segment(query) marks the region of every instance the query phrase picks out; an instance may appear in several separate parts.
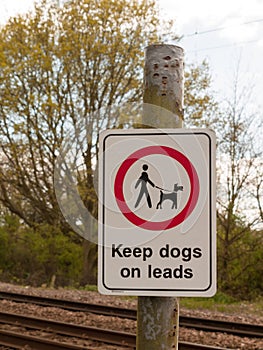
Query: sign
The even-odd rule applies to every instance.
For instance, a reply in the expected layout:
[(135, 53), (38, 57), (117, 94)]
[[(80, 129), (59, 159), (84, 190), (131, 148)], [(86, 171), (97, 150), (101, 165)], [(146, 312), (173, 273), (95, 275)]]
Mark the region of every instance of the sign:
[(98, 287), (102, 294), (116, 294), (166, 296), (212, 296), (216, 290), (216, 262), (215, 169), (215, 134), (209, 129), (169, 129), (165, 130), (151, 129), (137, 129), (135, 130), (108, 130), (100, 134), (99, 177), (99, 256)]

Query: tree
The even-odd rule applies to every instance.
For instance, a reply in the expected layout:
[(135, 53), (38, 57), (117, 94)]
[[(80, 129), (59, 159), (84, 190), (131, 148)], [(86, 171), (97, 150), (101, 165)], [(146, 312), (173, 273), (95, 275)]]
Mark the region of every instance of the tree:
[(0, 122), (1, 142), (0, 199), (9, 210), (17, 215), (30, 226), (43, 222), (63, 226), (65, 232), (69, 229), (63, 223), (53, 190), (53, 177), (55, 161), (61, 144), (68, 129), (68, 124), (75, 125), (80, 117), (85, 118), (89, 143), (84, 156), (87, 173), (86, 184), (88, 196), (84, 199), (87, 206), (93, 207), (94, 195), (92, 188), (92, 175), (91, 166), (92, 158), (97, 146), (97, 135), (101, 127), (110, 127), (114, 122), (114, 118), (106, 112), (98, 118), (93, 112), (128, 100), (139, 99), (141, 95), (141, 71), (143, 63), (143, 48), (149, 42), (155, 40), (158, 21), (158, 14), (153, 1), (102, 0), (98, 2), (94, 0), (67, 1), (61, 8), (44, 0), (36, 6), (33, 13), (11, 19), (1, 30), (0, 35)]
[(185, 122), (186, 126), (212, 127), (216, 133), (218, 145), (217, 150), (217, 204), (218, 272), (219, 288), (237, 296), (246, 297), (254, 296), (256, 292), (262, 287), (259, 276), (262, 271), (261, 265), (262, 249), (262, 192), (263, 188), (262, 147), (262, 122), (252, 110), (253, 103), (251, 103), (252, 91), (246, 84), (242, 89), (238, 68), (235, 74), (232, 92), (232, 96), (221, 103), (216, 102), (210, 89), (211, 79), (207, 63), (203, 62), (201, 66), (190, 66), (186, 73), (185, 110)]
[[(262, 139), (259, 134), (262, 130), (262, 124), (256, 125), (257, 118), (249, 109), (251, 90), (246, 86), (240, 91), (239, 75), (237, 71), (234, 82), (233, 95), (227, 102), (226, 108), (217, 124), (218, 146), (218, 169), (217, 173), (218, 203), (217, 217), (218, 221), (218, 249), (219, 282), (224, 290), (235, 293), (242, 290), (240, 281), (244, 281), (251, 273), (251, 268), (259, 265), (262, 254), (262, 238), (258, 226), (263, 221), (257, 206), (260, 210), (260, 191), (262, 191), (262, 178), (263, 174), (262, 163)], [(260, 139), (261, 145), (256, 143)], [(252, 202), (254, 197), (256, 201)]]
[(215, 99), (214, 93), (211, 89), (211, 85), (212, 79), (209, 70), (209, 64), (204, 60), (200, 65), (196, 65), (192, 64), (186, 67), (185, 78), (185, 91), (184, 95), (185, 103), (185, 112), (184, 110), (185, 126), (188, 127), (213, 127), (218, 121), (219, 116), (218, 103)]
[[(0, 200), (9, 210), (17, 215), (30, 226), (43, 222), (63, 226), (64, 233), (69, 229), (62, 217), (54, 194), (53, 183), (54, 165), (61, 145), (69, 129), (75, 127), (75, 138), (78, 133), (76, 124), (83, 117), (87, 132), (88, 144), (83, 154), (83, 176), (79, 176), (79, 184), (86, 207), (96, 216), (96, 194), (93, 188), (93, 174), (92, 163), (98, 152), (98, 134), (101, 129), (112, 127), (116, 122), (117, 116), (111, 111), (113, 106), (129, 101), (140, 101), (142, 93), (142, 70), (144, 62), (144, 48), (148, 43), (156, 41), (159, 22), (158, 14), (154, 1), (128, 1), (124, 0), (112, 1), (79, 0), (66, 2), (61, 8), (44, 0), (36, 7), (33, 13), (13, 18), (1, 29), (0, 58), (0, 129), (1, 137)], [(187, 110), (202, 104), (198, 111), (198, 118), (201, 114), (201, 108), (208, 110), (214, 103), (206, 92), (209, 82), (207, 65), (203, 64), (200, 68), (192, 66), (186, 74), (186, 100)], [(196, 100), (192, 97), (201, 91)]]
[[(146, 45), (157, 38), (158, 15), (154, 1), (101, 0), (82, 0), (65, 2), (62, 7), (58, 7), (56, 2), (42, 0), (35, 8), (33, 13), (13, 18), (0, 30), (0, 131), (1, 135), (0, 170), (0, 200), (10, 211), (18, 216), (32, 228), (44, 223), (60, 227), (64, 233), (70, 233), (70, 228), (62, 216), (54, 193), (53, 178), (55, 164), (61, 144), (70, 128), (75, 128), (74, 138), (77, 134), (77, 122), (80, 117), (85, 120), (88, 143), (83, 155), (82, 173), (86, 174), (79, 185), (82, 189), (83, 201), (91, 213), (96, 216), (97, 200), (93, 184), (92, 160), (97, 153), (97, 137), (101, 128), (110, 127), (115, 123), (116, 116), (109, 113), (111, 105), (140, 99), (142, 93), (141, 84), (141, 74), (143, 63), (143, 50)], [(86, 275), (91, 274), (87, 260), (95, 248), (88, 241), (84, 241)]]

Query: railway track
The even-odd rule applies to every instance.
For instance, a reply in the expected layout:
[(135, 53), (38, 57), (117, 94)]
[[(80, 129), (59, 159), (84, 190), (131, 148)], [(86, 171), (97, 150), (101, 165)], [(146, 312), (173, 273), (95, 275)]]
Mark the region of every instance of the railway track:
[[(136, 320), (136, 309), (124, 309), (116, 307), (103, 305), (86, 303), (74, 301), (54, 299), (52, 298), (42, 297), (16, 293), (4, 292), (0, 291), (0, 299), (5, 299), (20, 302), (36, 304), (43, 306), (49, 306), (61, 308), (73, 311), (87, 312), (107, 316), (124, 318)], [(180, 316), (180, 327), (191, 328), (201, 331), (221, 332), (244, 337), (256, 337), (263, 338), (263, 325), (255, 325), (243, 323), (235, 323), (226, 321), (207, 319), (196, 317)]]
[[(66, 342), (60, 342), (48, 339), (46, 335), (56, 334), (61, 336), (72, 337), (80, 339), (92, 340), (101, 343), (124, 347), (128, 349), (135, 349), (136, 345), (136, 335), (131, 333), (121, 332), (92, 327), (80, 326), (69, 323), (53, 321), (46, 319), (31, 317), (23, 315), (0, 312), (0, 323), (6, 325), (14, 326), (17, 330), (18, 327), (29, 330), (39, 330), (41, 333), (46, 332), (44, 337), (39, 335), (35, 336), (29, 335), (22, 332), (15, 332), (12, 330), (0, 329), (0, 344), (15, 349), (20, 349), (21, 347), (26, 345), (33, 349), (42, 350), (57, 350), (61, 349), (68, 350), (93, 349), (85, 345), (77, 345)], [(227, 350), (224, 348), (214, 347), (186, 342), (179, 342), (179, 350)]]

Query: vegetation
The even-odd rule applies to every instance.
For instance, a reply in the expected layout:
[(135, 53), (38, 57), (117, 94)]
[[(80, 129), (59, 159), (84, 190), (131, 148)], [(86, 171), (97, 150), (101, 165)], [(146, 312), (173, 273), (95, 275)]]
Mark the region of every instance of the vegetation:
[[(142, 72), (144, 48), (149, 42), (156, 40), (158, 20), (157, 12), (153, 1), (108, 1), (83, 0), (66, 2), (62, 7), (58, 7), (57, 2), (49, 2), (44, 0), (35, 7), (34, 13), (12, 19), (0, 30), (0, 132), (1, 136), (0, 169), (0, 200), (3, 206), (21, 219), (21, 223), (37, 231), (39, 226), (47, 224), (58, 228), (66, 235), (72, 238), (70, 234), (71, 229), (61, 214), (55, 195), (53, 185), (53, 178), (55, 163), (60, 147), (70, 126), (75, 128), (79, 118), (85, 118), (88, 143), (83, 153), (83, 175), (80, 185), (84, 204), (96, 218), (97, 212), (97, 199), (93, 184), (92, 159), (98, 155), (97, 135), (102, 127), (111, 127), (115, 122), (115, 117), (108, 113), (111, 105), (140, 98), (142, 91)], [(84, 244), (84, 280), (94, 279), (92, 269), (95, 263), (90, 263), (90, 256), (96, 257), (96, 250), (92, 244), (75, 236), (73, 241)], [(105, 107), (105, 113), (98, 116), (93, 112)]]
[(65, 233), (69, 230), (60, 214), (53, 188), (53, 178), (55, 162), (59, 149), (67, 131), (69, 124), (75, 126), (79, 118), (85, 118), (88, 140), (88, 146), (83, 157), (87, 176), (85, 204), (96, 215), (95, 204), (96, 200), (92, 184), (91, 160), (97, 156), (97, 135), (102, 127), (111, 127), (116, 121), (108, 112), (98, 117), (93, 113), (101, 108), (140, 98), (142, 91), (141, 87), (144, 47), (150, 42), (156, 39), (156, 30), (158, 19), (153, 1), (139, 1), (83, 0), (66, 2), (61, 8), (44, 0), (35, 7), (35, 12), (24, 17), (17, 17), (9, 21), (0, 33), (0, 108), (1, 158), (1, 187), (0, 198), (4, 206), (17, 215), (31, 228), (40, 223), (60, 226)]
[[(261, 207), (263, 190), (262, 183), (263, 170), (262, 163), (263, 152), (262, 147), (262, 121), (257, 119), (257, 115), (251, 112), (250, 90), (248, 86), (242, 87), (238, 70), (233, 78), (233, 93), (227, 101), (219, 121), (216, 125), (218, 138), (218, 167), (217, 172), (218, 206), (217, 210), (218, 226), (218, 277), (220, 289), (236, 297), (250, 298), (259, 295), (263, 291), (262, 271), (262, 259), (263, 249), (262, 222)], [(260, 192), (261, 198), (257, 197)]]
[[(68, 1), (60, 7), (54, 2), (44, 0), (35, 6), (35, 11), (24, 16), (16, 16), (0, 29), (0, 192), (1, 212), (0, 235), (0, 276), (2, 280), (33, 284), (82, 285), (95, 282), (97, 253), (96, 245), (76, 235), (61, 214), (54, 192), (53, 179), (54, 169), (59, 149), (71, 127), (77, 135), (78, 120), (82, 117), (85, 121), (87, 145), (82, 154), (82, 171), (78, 173), (78, 188), (85, 206), (93, 216), (97, 217), (97, 196), (93, 185), (98, 157), (98, 134), (101, 129), (113, 127), (118, 124), (118, 115), (112, 113), (112, 106), (134, 101), (139, 102), (142, 96), (142, 78), (145, 46), (158, 40), (159, 15), (154, 1), (124, 0), (86, 0)], [(220, 291), (239, 298), (255, 298), (263, 291), (262, 278), (262, 193), (263, 189), (262, 172), (262, 124), (256, 124), (257, 118), (251, 114), (247, 87), (241, 91), (237, 75), (234, 80), (233, 95), (223, 108), (215, 99), (210, 87), (211, 81), (208, 64), (204, 62), (198, 66), (187, 66), (185, 74), (185, 126), (209, 126), (216, 131), (218, 142), (218, 205), (217, 209), (218, 231), (218, 278)], [(119, 125), (124, 126), (123, 120), (119, 120)], [(168, 25), (165, 31), (172, 29)]]
[(210, 298), (180, 298), (180, 306), (183, 308), (187, 308), (193, 310), (206, 310), (224, 312), (224, 313), (233, 314), (251, 315), (258, 316), (262, 317), (263, 313), (263, 299), (261, 298), (254, 299), (253, 302), (249, 301), (240, 301), (240, 299), (231, 297), (219, 291), (214, 297)]
[(68, 235), (63, 234), (59, 228), (46, 224), (42, 224), (35, 228), (25, 227), (24, 225), (20, 225), (18, 217), (13, 215), (6, 215), (3, 219), (0, 229), (0, 277), (2, 281), (24, 284), (29, 284), (34, 286), (45, 285), (53, 286), (53, 284), (63, 286), (69, 285), (74, 286), (78, 286), (82, 276), (83, 268), (83, 250), (80, 244), (74, 242), (74, 234)]

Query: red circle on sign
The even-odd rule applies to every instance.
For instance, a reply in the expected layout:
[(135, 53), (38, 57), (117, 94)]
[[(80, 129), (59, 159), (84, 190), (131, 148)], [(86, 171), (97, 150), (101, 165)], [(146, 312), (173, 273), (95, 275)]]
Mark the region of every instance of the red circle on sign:
[[(197, 202), (199, 194), (199, 179), (196, 171), (189, 159), (180, 152), (172, 148), (165, 146), (149, 146), (138, 150), (133, 153), (127, 158), (124, 161), (119, 168), (115, 178), (114, 189), (115, 197), (119, 208), (123, 214), (131, 223), (144, 229), (157, 231), (170, 229), (182, 223), (192, 212)], [(152, 222), (141, 218), (131, 211), (126, 202), (124, 197), (123, 186), (125, 177), (130, 167), (138, 160), (144, 157), (153, 154), (158, 154), (168, 156), (176, 160), (183, 166), (187, 173), (190, 181), (190, 186), (191, 186), (189, 198), (183, 210), (175, 216), (168, 220), (157, 222)]]

